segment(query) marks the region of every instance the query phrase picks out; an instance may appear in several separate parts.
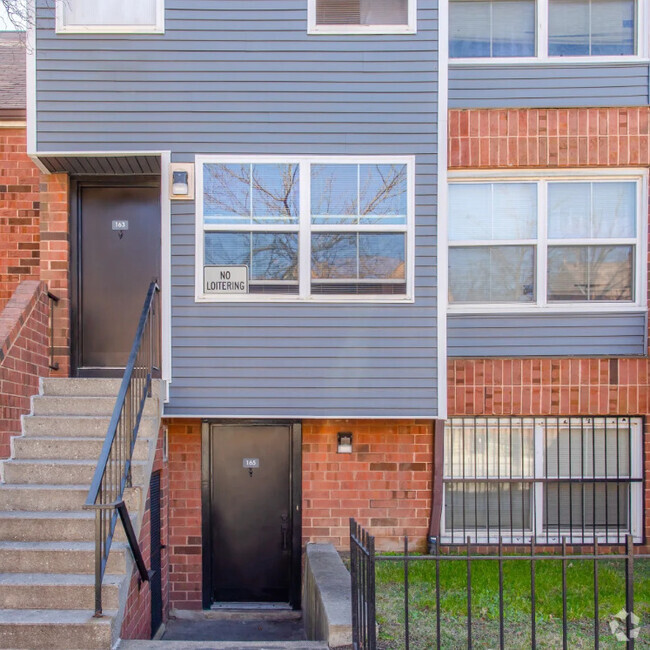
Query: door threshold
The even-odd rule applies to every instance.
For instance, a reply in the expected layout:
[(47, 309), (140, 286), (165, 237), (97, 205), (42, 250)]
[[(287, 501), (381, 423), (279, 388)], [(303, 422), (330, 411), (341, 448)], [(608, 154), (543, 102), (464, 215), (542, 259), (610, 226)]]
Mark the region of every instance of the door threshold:
[(291, 606), (287, 603), (252, 602), (215, 602), (210, 607), (211, 610), (221, 611), (226, 610), (251, 611), (265, 611), (292, 610)]

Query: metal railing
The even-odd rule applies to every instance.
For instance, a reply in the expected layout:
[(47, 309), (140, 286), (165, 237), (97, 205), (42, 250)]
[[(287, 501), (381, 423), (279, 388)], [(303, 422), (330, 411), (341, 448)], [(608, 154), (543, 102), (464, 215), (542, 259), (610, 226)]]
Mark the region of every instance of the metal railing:
[(50, 332), (49, 361), (48, 367), (52, 370), (59, 370), (59, 363), (54, 360), (54, 311), (55, 305), (59, 303), (60, 298), (48, 291), (47, 293), (47, 297), (49, 301), (49, 328)]
[(102, 616), (102, 583), (115, 530), (118, 514), (121, 520), (142, 581), (147, 581), (151, 578), (144, 562), (123, 497), (125, 488), (131, 485), (131, 469), (133, 452), (147, 397), (151, 397), (153, 377), (160, 367), (160, 326), (159, 287), (155, 281), (149, 287), (130, 354), (95, 473), (84, 508), (95, 510), (95, 616)]
[[(558, 586), (562, 600), (562, 649), (569, 650), (569, 629), (567, 571), (573, 562), (591, 562), (593, 569), (593, 647), (597, 649), (601, 646), (601, 614), (599, 602), (599, 563), (623, 563), (625, 612), (629, 615), (621, 623), (626, 650), (634, 650), (636, 637), (633, 620), (635, 560), (650, 560), (650, 555), (635, 552), (632, 535), (627, 535), (625, 545), (618, 554), (600, 550), (598, 539), (575, 554), (568, 548), (566, 538), (562, 542), (561, 551), (553, 554), (541, 553), (533, 539), (528, 546), (528, 553), (504, 554), (502, 541), (496, 547), (496, 554), (480, 554), (468, 535), (463, 553), (457, 552), (464, 547), (456, 547), (454, 554), (442, 550), (438, 539), (430, 555), (410, 555), (408, 537), (404, 537), (404, 555), (375, 555), (375, 538), (351, 519), (350, 526), (353, 642), (353, 650), (377, 650), (375, 569), (378, 562), (402, 563), (403, 569), (403, 611), (404, 619), (402, 647), (409, 650), (411, 646), (410, 620), (428, 616), (435, 619), (434, 633), (425, 647), (440, 650), (442, 646), (441, 623), (444, 619), (441, 602), (445, 587), (440, 568), (444, 563), (457, 562), (465, 564), (466, 584), (466, 644), (459, 637), (454, 640), (454, 648), (466, 647), (471, 650), (473, 646), (473, 619), (474, 609), (472, 603), (473, 569), (476, 562), (488, 561), (498, 563), (498, 603), (498, 647), (503, 650), (506, 646), (508, 627), (504, 624), (507, 619), (504, 604), (504, 565), (517, 562), (528, 564), (530, 573), (529, 592), (524, 595), (530, 599), (530, 649), (537, 648), (538, 634), (536, 571), (540, 563), (556, 562), (561, 565), (561, 582)], [(409, 608), (410, 564), (419, 561), (434, 562), (435, 578), (430, 587), (436, 607), (411, 614)]]

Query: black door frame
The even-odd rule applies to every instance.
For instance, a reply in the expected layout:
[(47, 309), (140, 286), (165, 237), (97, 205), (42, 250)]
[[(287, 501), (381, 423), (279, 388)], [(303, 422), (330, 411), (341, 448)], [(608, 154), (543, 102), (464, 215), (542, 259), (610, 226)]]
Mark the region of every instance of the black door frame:
[(210, 523), (211, 517), (211, 478), (212, 474), (211, 459), (212, 445), (215, 437), (210, 434), (212, 426), (285, 426), (289, 428), (290, 460), (289, 468), (291, 527), (292, 534), (291, 545), (291, 569), (289, 603), (293, 609), (299, 609), (301, 604), (302, 536), (302, 427), (300, 421), (280, 420), (239, 420), (211, 419), (202, 421), (201, 487), (202, 499), (202, 566), (203, 578), (202, 601), (204, 610), (211, 607), (212, 581), (212, 536)]
[[(81, 324), (82, 306), (81, 291), (81, 251), (83, 243), (81, 236), (81, 220), (82, 216), (81, 199), (82, 189), (88, 187), (143, 187), (160, 189), (161, 181), (159, 176), (151, 175), (143, 175), (85, 176), (81, 175), (70, 178), (70, 314), (70, 364), (72, 376), (80, 376), (79, 372), (81, 357), (82, 329)], [(91, 371), (82, 372), (83, 376), (107, 376), (100, 369), (96, 372)]]

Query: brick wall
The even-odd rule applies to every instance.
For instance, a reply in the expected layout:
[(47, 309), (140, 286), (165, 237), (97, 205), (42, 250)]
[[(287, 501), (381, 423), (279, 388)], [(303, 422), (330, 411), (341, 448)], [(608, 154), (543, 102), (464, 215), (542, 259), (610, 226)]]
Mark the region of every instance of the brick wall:
[(482, 109), (450, 110), (449, 115), (449, 169), (463, 168), (562, 167), (605, 166), (650, 166), (650, 106), (629, 108), (557, 109)]
[(0, 128), (0, 310), (4, 307), (18, 285), (22, 280), (39, 278), (39, 253), (40, 245), (39, 210), (41, 173), (26, 154), (26, 133), (23, 127), (18, 128)]
[[(433, 448), (433, 423), (419, 420), (337, 420), (315, 421), (303, 421), (303, 542), (330, 542), (342, 550), (348, 549), (349, 517), (354, 517), (377, 537), (377, 547), (383, 550), (400, 550), (405, 532), (414, 544), (423, 548), (427, 537), (431, 504)], [(338, 431), (351, 431), (353, 435), (353, 454), (337, 454), (337, 435)]]
[(0, 315), (0, 459), (10, 457), (10, 438), (21, 433), (21, 415), (30, 412), (30, 397), (38, 392), (39, 378), (46, 375), (48, 370), (48, 301), (44, 284), (33, 280), (20, 283)]
[(0, 310), (5, 305), (20, 282), (29, 279), (40, 279), (46, 283), (50, 291), (61, 298), (55, 313), (55, 334), (56, 360), (59, 364), (59, 370), (50, 372), (54, 376), (67, 376), (69, 372), (70, 325), (69, 318), (69, 276), (70, 254), (68, 205), (68, 177), (62, 174), (54, 175), (42, 174), (27, 155), (26, 130), (21, 128), (0, 128)]
[(202, 608), (202, 534), (201, 523), (202, 519), (201, 504), (201, 421), (168, 420), (170, 494), (169, 525), (170, 529), (169, 546), (170, 578), (170, 607), (185, 610)]
[[(129, 592), (120, 636), (124, 639), (150, 639), (152, 634), (151, 625), (151, 591), (149, 583), (139, 583), (138, 570), (134, 567), (129, 588)], [(161, 472), (161, 544), (167, 547), (161, 551), (161, 573), (163, 612), (163, 622), (167, 620), (169, 611), (169, 553), (168, 546), (169, 532), (168, 527), (169, 493), (168, 466), (163, 457), (163, 446), (164, 434), (162, 429), (158, 437), (156, 453), (152, 472)], [(151, 545), (150, 496), (148, 493), (143, 520), (138, 541), (146, 566), (151, 568)]]

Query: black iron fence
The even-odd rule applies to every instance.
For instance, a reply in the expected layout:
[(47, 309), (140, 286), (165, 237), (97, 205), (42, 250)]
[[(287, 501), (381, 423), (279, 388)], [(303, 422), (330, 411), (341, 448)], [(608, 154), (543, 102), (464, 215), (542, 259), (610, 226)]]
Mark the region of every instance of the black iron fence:
[[(351, 518), (350, 525), (353, 643), (354, 650), (374, 650), (379, 647), (388, 648), (442, 648), (441, 622), (442, 618), (441, 601), (445, 586), (441, 580), (441, 566), (445, 563), (462, 563), (466, 577), (466, 641), (456, 637), (453, 648), (474, 648), (473, 631), (476, 618), (472, 602), (473, 572), (477, 562), (495, 562), (498, 568), (498, 616), (498, 647), (503, 650), (509, 638), (505, 623), (507, 616), (504, 604), (504, 566), (513, 563), (524, 563), (530, 567), (530, 588), (530, 648), (536, 648), (538, 640), (538, 621), (536, 603), (538, 599), (536, 572), (541, 563), (555, 563), (560, 565), (562, 614), (561, 619), (561, 647), (565, 650), (569, 648), (569, 630), (567, 573), (570, 563), (581, 561), (590, 563), (593, 571), (593, 648), (600, 649), (602, 640), (600, 603), (599, 566), (604, 562), (615, 562), (621, 566), (624, 577), (624, 599), (626, 616), (617, 623), (619, 635), (618, 647), (635, 648), (635, 639), (639, 632), (633, 615), (635, 593), (634, 589), (635, 561), (650, 559), (650, 555), (635, 552), (632, 536), (627, 534), (625, 545), (620, 547), (620, 553), (612, 554), (609, 548), (603, 551), (597, 537), (591, 545), (583, 547), (575, 553), (564, 538), (557, 553), (548, 554), (532, 538), (524, 553), (505, 554), (502, 540), (496, 546), (493, 554), (480, 554), (468, 535), (464, 546), (458, 546), (450, 552), (437, 541), (429, 555), (410, 555), (408, 536), (404, 538), (404, 555), (376, 555), (374, 538)], [(376, 568), (378, 563), (400, 563), (403, 569), (403, 638), (378, 646), (376, 606), (377, 596)], [(435, 604), (434, 611), (417, 612), (417, 616), (436, 617), (432, 636), (423, 646), (421, 639), (413, 643), (410, 623), (415, 614), (410, 609), (411, 564), (420, 561), (434, 563), (435, 577), (430, 586)]]

